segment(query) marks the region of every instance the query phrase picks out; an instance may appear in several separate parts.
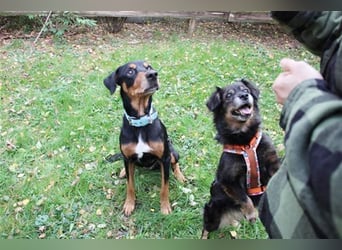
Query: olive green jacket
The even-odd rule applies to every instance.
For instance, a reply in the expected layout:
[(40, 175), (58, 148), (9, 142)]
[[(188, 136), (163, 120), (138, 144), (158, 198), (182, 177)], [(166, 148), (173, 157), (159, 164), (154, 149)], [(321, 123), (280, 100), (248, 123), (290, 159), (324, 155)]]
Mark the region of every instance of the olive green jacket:
[(280, 119), (280, 125), (285, 131), (285, 137), (284, 141), (286, 150), (285, 156), (279, 171), (271, 178), (266, 192), (262, 198), (259, 207), (260, 218), (271, 238), (342, 238), (342, 99), (342, 57), (340, 44), (342, 33), (342, 12), (272, 12), (272, 16), (283, 24), (287, 26), (295, 37), (314, 53), (321, 57), (321, 72), (325, 80), (307, 80), (295, 88), (290, 94), (284, 105)]

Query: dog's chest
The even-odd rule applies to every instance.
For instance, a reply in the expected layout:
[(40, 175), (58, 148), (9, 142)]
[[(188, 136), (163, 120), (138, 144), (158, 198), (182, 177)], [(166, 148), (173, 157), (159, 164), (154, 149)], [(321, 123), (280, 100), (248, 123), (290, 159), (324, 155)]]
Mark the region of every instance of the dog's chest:
[(137, 143), (135, 148), (135, 152), (140, 160), (141, 157), (142, 158), (144, 153), (149, 153), (152, 149), (142, 138), (140, 134), (139, 135), (138, 139), (138, 143)]

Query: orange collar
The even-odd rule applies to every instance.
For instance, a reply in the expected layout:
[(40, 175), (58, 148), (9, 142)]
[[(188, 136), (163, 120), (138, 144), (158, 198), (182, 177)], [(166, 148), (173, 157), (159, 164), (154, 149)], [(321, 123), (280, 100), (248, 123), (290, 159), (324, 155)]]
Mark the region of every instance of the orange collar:
[(251, 196), (256, 195), (260, 195), (266, 190), (266, 186), (262, 186), (260, 179), (260, 174), (258, 161), (256, 151), (262, 137), (262, 131), (258, 130), (257, 132), (251, 140), (248, 145), (239, 145), (223, 144), (223, 151), (228, 153), (241, 154), (244, 158), (247, 168), (246, 174), (247, 190), (247, 194)]

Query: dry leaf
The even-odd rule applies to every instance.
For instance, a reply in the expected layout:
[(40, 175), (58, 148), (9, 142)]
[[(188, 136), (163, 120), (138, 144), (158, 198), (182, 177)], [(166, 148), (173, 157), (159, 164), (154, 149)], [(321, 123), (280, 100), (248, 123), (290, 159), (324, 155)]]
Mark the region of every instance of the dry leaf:
[(43, 233), (39, 235), (39, 239), (43, 239), (47, 236), (45, 235), (47, 234)]
[(55, 182), (54, 180), (51, 180), (50, 183), (44, 191), (45, 191), (45, 192), (49, 190), (54, 186)]
[(102, 210), (101, 209), (97, 209), (96, 211), (96, 215), (101, 216), (102, 214)]
[(237, 232), (235, 231), (231, 231), (229, 232), (232, 239), (237, 239)]
[(71, 184), (71, 186), (74, 186), (78, 184), (80, 180), (80, 178), (78, 175), (73, 181)]
[(16, 147), (11, 141), (7, 140), (6, 142), (6, 146), (8, 150), (15, 150), (16, 148)]
[(101, 229), (106, 228), (107, 225), (103, 223), (96, 226)]
[(22, 204), (22, 206), (26, 206), (30, 201), (29, 199), (25, 199), (21, 202)]

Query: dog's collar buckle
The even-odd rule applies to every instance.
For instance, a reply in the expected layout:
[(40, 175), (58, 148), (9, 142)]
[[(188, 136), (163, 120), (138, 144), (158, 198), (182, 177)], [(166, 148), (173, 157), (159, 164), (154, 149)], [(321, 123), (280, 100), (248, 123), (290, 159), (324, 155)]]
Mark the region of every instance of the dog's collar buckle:
[(157, 112), (152, 106), (149, 113), (149, 114), (143, 116), (139, 118), (133, 117), (134, 116), (129, 116), (125, 110), (124, 109), (124, 114), (129, 124), (130, 125), (136, 127), (143, 127), (147, 125), (152, 124), (154, 120), (158, 117), (158, 113)]

